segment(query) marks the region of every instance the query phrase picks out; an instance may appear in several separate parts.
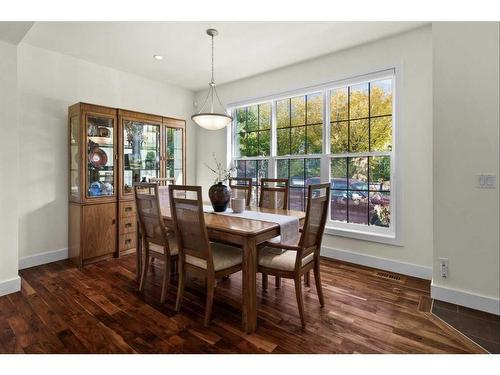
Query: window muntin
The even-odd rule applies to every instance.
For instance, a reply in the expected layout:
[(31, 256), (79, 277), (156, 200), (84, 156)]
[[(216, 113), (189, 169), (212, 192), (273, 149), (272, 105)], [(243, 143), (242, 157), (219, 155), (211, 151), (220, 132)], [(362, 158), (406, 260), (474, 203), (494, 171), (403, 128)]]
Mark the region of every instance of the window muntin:
[[(256, 164), (268, 159), (266, 171), (268, 177), (286, 178), (290, 179), (290, 209), (305, 209), (305, 197), (307, 184), (329, 181), (332, 189), (329, 226), (344, 231), (369, 232), (395, 234), (394, 219), (394, 201), (390, 199), (394, 192), (391, 179), (394, 173), (393, 136), (393, 95), (394, 75), (386, 74), (373, 79), (333, 86), (309, 94), (277, 99), (266, 104), (270, 110), (270, 136), (269, 154), (265, 157), (239, 154), (239, 141), (235, 130), (233, 130), (233, 163), (239, 163), (242, 158), (245, 163), (252, 162)], [(251, 131), (259, 131), (260, 127), (251, 122)], [(249, 175), (240, 171), (237, 176)], [(264, 168), (260, 168), (261, 178)]]

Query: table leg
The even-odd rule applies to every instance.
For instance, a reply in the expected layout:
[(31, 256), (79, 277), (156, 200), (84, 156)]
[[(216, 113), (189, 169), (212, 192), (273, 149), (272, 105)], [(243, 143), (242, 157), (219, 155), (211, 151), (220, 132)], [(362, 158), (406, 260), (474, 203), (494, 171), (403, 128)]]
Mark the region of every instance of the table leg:
[(242, 317), (244, 330), (248, 333), (254, 333), (257, 327), (256, 296), (256, 283), (257, 261), (257, 250), (255, 238), (247, 238), (243, 245), (243, 250), (242, 293), (243, 306), (242, 311)]
[(137, 223), (136, 242), (136, 281), (139, 282), (142, 268), (142, 236), (140, 231), (140, 227), (139, 223)]

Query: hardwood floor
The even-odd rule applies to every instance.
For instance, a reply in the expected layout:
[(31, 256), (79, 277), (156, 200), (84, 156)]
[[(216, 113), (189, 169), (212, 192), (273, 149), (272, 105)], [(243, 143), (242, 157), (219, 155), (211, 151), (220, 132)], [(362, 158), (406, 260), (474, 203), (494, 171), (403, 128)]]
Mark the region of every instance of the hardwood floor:
[(481, 353), (482, 349), (430, 313), (429, 282), (404, 276), (399, 281), (376, 276), (376, 270), (345, 263), (323, 260), (321, 267), (326, 306), (320, 309), (313, 281), (310, 287), (304, 286), (304, 301), (307, 326), (305, 330), (301, 329), (292, 281), (282, 280), (282, 289), (275, 289), (271, 280), (267, 292), (263, 294), (258, 277), (258, 328), (255, 334), (242, 333), (240, 312), (241, 294), (241, 273), (219, 282), (215, 294), (213, 321), (209, 328), (203, 328), (204, 298), (201, 281), (188, 280), (182, 309), (179, 314), (174, 311), (176, 287), (170, 287), (165, 305), (159, 303), (161, 276), (160, 268), (154, 268), (143, 295), (138, 292), (134, 274), (135, 258), (131, 255), (89, 265), (80, 270), (66, 260), (21, 271), (23, 291), (0, 298), (0, 353)]

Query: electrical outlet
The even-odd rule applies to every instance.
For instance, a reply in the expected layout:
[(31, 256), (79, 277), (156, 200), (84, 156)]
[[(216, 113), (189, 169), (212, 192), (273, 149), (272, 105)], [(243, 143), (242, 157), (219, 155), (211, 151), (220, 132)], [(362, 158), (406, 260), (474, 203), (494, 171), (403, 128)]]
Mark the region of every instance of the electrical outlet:
[(440, 269), (441, 275), (442, 278), (446, 278), (448, 277), (449, 265), (448, 258), (439, 258)]
[(477, 177), (477, 188), (486, 189), (495, 189), (496, 187), (496, 175), (494, 174), (478, 174)]

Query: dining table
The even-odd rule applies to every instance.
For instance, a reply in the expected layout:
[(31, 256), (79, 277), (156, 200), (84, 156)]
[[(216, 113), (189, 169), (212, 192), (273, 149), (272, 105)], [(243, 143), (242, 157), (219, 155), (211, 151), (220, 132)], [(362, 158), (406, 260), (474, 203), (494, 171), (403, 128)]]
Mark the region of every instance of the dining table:
[[(257, 328), (257, 296), (256, 292), (257, 252), (258, 245), (280, 235), (280, 225), (274, 222), (238, 217), (230, 215), (206, 212), (204, 215), (205, 223), (210, 241), (230, 244), (241, 248), (243, 253), (242, 272), (242, 318), (243, 330), (248, 333), (254, 333)], [(258, 212), (296, 217), (299, 221), (301, 227), (305, 218), (305, 213), (301, 211), (272, 208), (246, 207), (246, 210)], [(161, 212), (166, 227), (173, 229), (174, 226), (168, 202), (160, 199)], [(143, 260), (141, 232), (138, 224), (136, 253), (137, 263), (136, 274), (138, 279)]]

